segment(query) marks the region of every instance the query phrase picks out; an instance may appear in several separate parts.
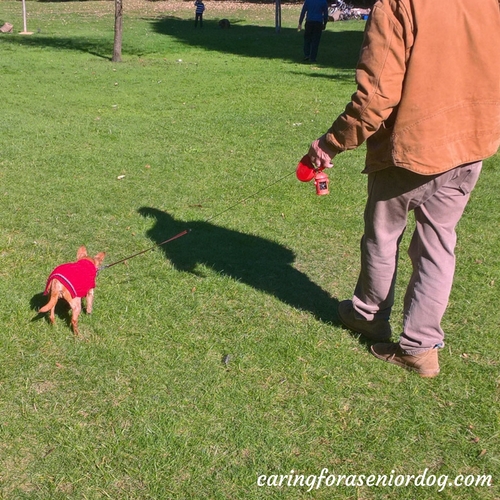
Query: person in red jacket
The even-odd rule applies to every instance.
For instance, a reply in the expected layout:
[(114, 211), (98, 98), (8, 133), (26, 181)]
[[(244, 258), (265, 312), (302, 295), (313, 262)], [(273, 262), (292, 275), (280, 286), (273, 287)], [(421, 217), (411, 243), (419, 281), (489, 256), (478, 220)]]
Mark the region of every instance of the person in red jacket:
[[(318, 167), (332, 167), (331, 161), (338, 153), (355, 148), (366, 141), (367, 149), (364, 173), (368, 175), (368, 195), (364, 217), (365, 226), (361, 244), (361, 269), (352, 299), (340, 302), (338, 312), (341, 322), (350, 329), (375, 342), (370, 351), (378, 358), (416, 372), (423, 377), (434, 377), (440, 372), (438, 350), (445, 344), (441, 321), (447, 307), (455, 269), (456, 228), (481, 171), (482, 160), (496, 153), (500, 144), (500, 5), (498, 0), (471, 2), (467, 0), (377, 0), (368, 20), (356, 73), (357, 89), (345, 110), (333, 123), (328, 132), (312, 143), (308, 153), (313, 164)], [(416, 224), (408, 251), (414, 269), (405, 292), (403, 330), (398, 342), (390, 342), (392, 331), (389, 321), (394, 301), (394, 292), (399, 246), (410, 211), (414, 212)]]

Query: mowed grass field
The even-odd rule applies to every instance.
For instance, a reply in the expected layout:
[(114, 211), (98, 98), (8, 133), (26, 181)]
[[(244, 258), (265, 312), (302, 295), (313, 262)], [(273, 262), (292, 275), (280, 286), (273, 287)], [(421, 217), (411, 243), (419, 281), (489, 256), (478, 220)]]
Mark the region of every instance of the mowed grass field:
[[(330, 178), (330, 196), (316, 196), (313, 185), (296, 181), (294, 168), (313, 140), (326, 131), (354, 92), (354, 70), (364, 27), (361, 20), (329, 24), (323, 35), (317, 65), (302, 64), (302, 34), (296, 30), (301, 5), (283, 4), (281, 32), (274, 30), (274, 5), (207, 1), (203, 29), (195, 29), (192, 2), (124, 1), (123, 62), (112, 63), (114, 2), (26, 2), (29, 35), (23, 35), (22, 2), (1, 1), (0, 21), (14, 24), (13, 34), (0, 34), (0, 481), (1, 499), (304, 499), (498, 499), (500, 471), (499, 383), (500, 279), (498, 209), (500, 186), (500, 155), (488, 159), (458, 231), (456, 280), (443, 326), (447, 334), (439, 378), (426, 380), (375, 359), (369, 352), (369, 344), (341, 327), (336, 312), (338, 301), (351, 297), (357, 277), (366, 181), (363, 175), (364, 148), (337, 156)], [(57, 264), (74, 260), (81, 244), (93, 255), (105, 250), (107, 265), (152, 247), (187, 229), (189, 234), (98, 273), (93, 315), (81, 314), (79, 338), (70, 329), (68, 308), (59, 304), (54, 327), (36, 311), (48, 300), (42, 295), (48, 275)], [(401, 330), (402, 297), (411, 266), (405, 251), (413, 221), (403, 241), (392, 325), (395, 341)], [(347, 477), (337, 485), (308, 486), (326, 467), (330, 475)], [(357, 480), (372, 475), (386, 475), (385, 483), (370, 486)], [(424, 485), (400, 484), (400, 477), (424, 475)], [(304, 475), (295, 486), (278, 475)], [(220, 30), (218, 20), (228, 18), (232, 28)], [(491, 485), (472, 483), (480, 477), (491, 476)]]

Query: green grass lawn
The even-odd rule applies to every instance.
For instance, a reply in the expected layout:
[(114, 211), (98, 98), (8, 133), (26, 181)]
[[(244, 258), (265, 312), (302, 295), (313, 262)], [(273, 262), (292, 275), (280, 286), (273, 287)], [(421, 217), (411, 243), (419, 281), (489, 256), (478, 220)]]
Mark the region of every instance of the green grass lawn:
[[(301, 64), (302, 33), (296, 31), (300, 5), (283, 5), (283, 30), (275, 33), (273, 5), (208, 2), (203, 29), (194, 30), (192, 2), (124, 2), (123, 63), (112, 63), (114, 2), (27, 2), (29, 35), (22, 35), (22, 4), (1, 0), (0, 23), (14, 23), (14, 33), (0, 35), (0, 435), (0, 498), (5, 499), (380, 499), (498, 499), (500, 474), (499, 377), (500, 281), (498, 209), (500, 155), (488, 159), (459, 228), (456, 281), (443, 326), (447, 334), (439, 378), (427, 380), (376, 360), (368, 351), (369, 345), (339, 326), (336, 303), (351, 296), (357, 276), (366, 180), (362, 174), (364, 149), (339, 155), (330, 176), (330, 196), (316, 197), (313, 185), (296, 181), (294, 167), (313, 139), (323, 134), (354, 92), (354, 69), (365, 24), (356, 21), (330, 24), (322, 39), (317, 66)], [(81, 338), (74, 338), (68, 323), (69, 312), (61, 303), (53, 328), (38, 313), (47, 276), (57, 264), (74, 260), (78, 246), (85, 244), (92, 255), (105, 250), (107, 265), (147, 248), (189, 228), (189, 235), (99, 273), (93, 315), (80, 315)], [(449, 475), (492, 475), (492, 487), (347, 486), (310, 488), (303, 486), (257, 486), (260, 475), (319, 475), (323, 468), (336, 475)], [(403, 250), (393, 325), (396, 335), (401, 329), (401, 301), (411, 263)], [(229, 31), (217, 28), (221, 17), (231, 20)]]

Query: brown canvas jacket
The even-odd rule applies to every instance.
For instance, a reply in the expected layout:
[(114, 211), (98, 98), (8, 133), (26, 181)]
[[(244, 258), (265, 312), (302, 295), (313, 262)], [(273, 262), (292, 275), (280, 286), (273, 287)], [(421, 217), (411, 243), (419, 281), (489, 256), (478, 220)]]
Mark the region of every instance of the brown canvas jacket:
[(367, 24), (356, 75), (357, 90), (345, 110), (332, 125), (326, 136), (327, 142), (339, 151), (353, 149), (367, 140), (366, 173), (395, 165), (426, 175), (440, 173), (463, 164), (480, 160), (495, 154), (500, 145), (500, 5), (498, 0), (377, 0)]

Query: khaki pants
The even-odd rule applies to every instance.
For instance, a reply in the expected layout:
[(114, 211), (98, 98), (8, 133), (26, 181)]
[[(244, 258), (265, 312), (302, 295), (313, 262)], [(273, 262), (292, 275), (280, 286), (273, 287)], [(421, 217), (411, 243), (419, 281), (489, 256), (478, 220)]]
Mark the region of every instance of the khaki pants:
[(398, 167), (390, 167), (368, 175), (368, 196), (365, 212), (365, 232), (361, 241), (361, 269), (353, 300), (355, 310), (367, 320), (380, 319), (389, 319), (394, 301), (394, 290), (400, 241), (406, 228), (408, 213), (414, 211), (416, 225), (408, 251), (414, 269), (405, 294), (403, 330), (400, 340), (401, 347), (409, 354), (416, 354), (443, 344), (444, 334), (440, 324), (449, 300), (455, 268), (456, 225), (460, 219), (481, 171), (482, 161), (455, 168), (439, 175), (423, 176)]

